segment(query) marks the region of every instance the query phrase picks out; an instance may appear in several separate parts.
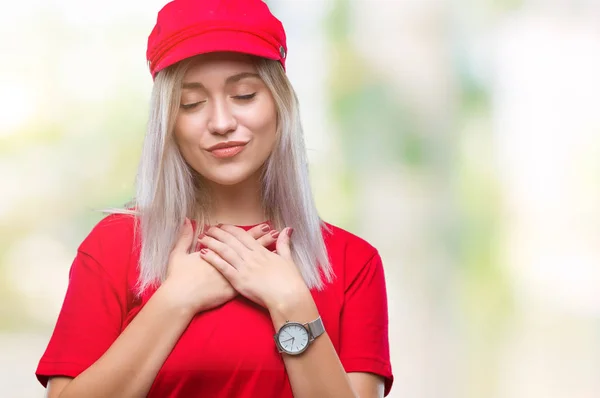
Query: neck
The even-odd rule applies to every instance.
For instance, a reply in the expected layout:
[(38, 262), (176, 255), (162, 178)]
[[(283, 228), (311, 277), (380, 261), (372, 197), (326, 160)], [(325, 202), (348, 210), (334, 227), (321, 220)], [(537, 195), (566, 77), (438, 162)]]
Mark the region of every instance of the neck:
[(211, 208), (209, 216), (211, 223), (215, 224), (219, 223), (245, 226), (258, 224), (266, 221), (268, 219), (262, 204), (260, 173), (238, 184), (230, 186), (226, 186), (208, 183), (211, 196)]

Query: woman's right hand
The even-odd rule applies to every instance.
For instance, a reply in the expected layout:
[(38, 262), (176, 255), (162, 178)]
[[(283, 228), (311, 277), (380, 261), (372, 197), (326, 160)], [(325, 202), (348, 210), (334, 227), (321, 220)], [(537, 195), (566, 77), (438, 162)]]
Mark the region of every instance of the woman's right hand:
[[(237, 295), (236, 291), (217, 269), (201, 258), (200, 253), (193, 249), (197, 246), (193, 241), (194, 232), (190, 221), (186, 219), (174, 248), (170, 254), (166, 278), (160, 289), (169, 293), (165, 295), (171, 298), (177, 306), (193, 315), (199, 312), (210, 310), (227, 302)], [(266, 224), (261, 224), (248, 231), (258, 242), (267, 247), (276, 241), (277, 231), (272, 229)]]

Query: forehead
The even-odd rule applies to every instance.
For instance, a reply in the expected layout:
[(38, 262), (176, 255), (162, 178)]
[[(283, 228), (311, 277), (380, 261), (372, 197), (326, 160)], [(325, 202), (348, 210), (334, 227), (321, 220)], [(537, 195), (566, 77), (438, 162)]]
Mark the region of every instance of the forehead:
[(257, 73), (256, 67), (250, 56), (238, 53), (210, 53), (200, 55), (195, 57), (191, 60), (191, 64), (187, 70), (183, 78), (183, 82), (198, 82), (204, 85), (226, 81), (226, 78), (230, 76), (242, 73)]

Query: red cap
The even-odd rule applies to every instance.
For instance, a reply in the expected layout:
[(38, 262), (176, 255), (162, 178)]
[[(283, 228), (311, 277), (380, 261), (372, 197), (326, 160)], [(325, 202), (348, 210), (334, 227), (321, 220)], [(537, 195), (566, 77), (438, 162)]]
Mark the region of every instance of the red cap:
[(148, 39), (147, 58), (153, 79), (159, 71), (184, 59), (199, 54), (222, 51), (240, 52), (279, 61), (284, 68), (287, 52), (285, 31), (280, 21), (272, 15), (266, 4), (261, 0), (175, 0), (168, 3), (159, 11), (156, 24)]

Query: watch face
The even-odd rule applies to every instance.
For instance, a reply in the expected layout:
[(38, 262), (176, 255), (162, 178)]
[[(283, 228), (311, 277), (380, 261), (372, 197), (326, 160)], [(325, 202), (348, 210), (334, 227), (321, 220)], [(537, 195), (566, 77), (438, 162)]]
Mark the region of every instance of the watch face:
[(277, 338), (279, 346), (286, 352), (290, 354), (298, 354), (302, 352), (307, 348), (309, 335), (304, 326), (298, 323), (287, 323), (281, 328)]

